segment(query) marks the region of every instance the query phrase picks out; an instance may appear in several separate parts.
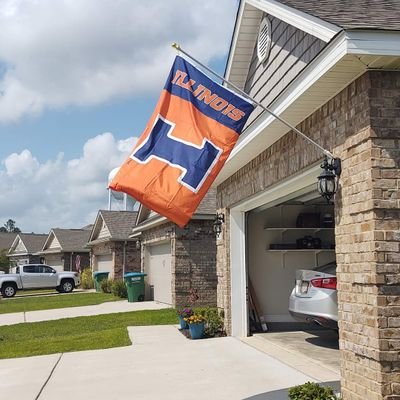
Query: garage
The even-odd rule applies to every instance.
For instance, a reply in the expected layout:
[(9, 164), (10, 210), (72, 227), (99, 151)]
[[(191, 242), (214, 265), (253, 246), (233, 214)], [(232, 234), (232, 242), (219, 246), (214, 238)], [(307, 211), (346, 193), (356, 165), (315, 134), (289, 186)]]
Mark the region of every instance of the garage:
[(95, 269), (99, 272), (109, 272), (110, 274), (110, 278), (113, 274), (113, 255), (111, 254), (106, 254), (104, 255), (97, 255), (96, 258), (96, 263), (97, 269)]
[[(304, 328), (315, 328), (317, 324), (311, 325), (302, 320), (294, 319), (288, 311), (290, 295), (295, 286), (296, 280), (296, 270), (311, 270), (335, 262), (334, 211), (333, 205), (326, 202), (319, 194), (314, 185), (311, 191), (294, 197), (272, 206), (265, 205), (248, 212), (247, 219), (248, 265), (248, 286), (257, 306), (257, 313), (267, 324), (269, 330), (284, 330)], [(250, 331), (257, 330), (257, 315), (252, 313), (250, 308), (249, 316), (250, 320)]]
[(261, 326), (253, 327), (254, 307), (249, 307), (249, 298), (253, 296), (256, 303), (257, 312), (265, 321), (269, 330), (284, 330), (304, 328), (304, 324), (300, 324), (289, 313), (289, 296), (295, 285), (297, 270), (302, 269), (312, 270), (335, 260), (334, 206), (320, 197), (316, 188), (317, 178), (321, 171), (318, 164), (291, 178), (282, 181), (254, 197), (230, 209), (230, 228), (231, 242), (230, 246), (232, 275), (231, 274), (232, 292), (236, 294), (232, 298), (232, 335), (241, 337), (250, 335)]
[(171, 242), (160, 244), (147, 247), (148, 256), (145, 265), (145, 273), (147, 274), (146, 281), (146, 299), (152, 300), (168, 304), (172, 304), (172, 282), (171, 259)]
[(57, 271), (59, 272), (64, 271), (64, 261), (59, 254), (48, 254), (46, 255), (45, 256), (45, 263), (53, 268)]

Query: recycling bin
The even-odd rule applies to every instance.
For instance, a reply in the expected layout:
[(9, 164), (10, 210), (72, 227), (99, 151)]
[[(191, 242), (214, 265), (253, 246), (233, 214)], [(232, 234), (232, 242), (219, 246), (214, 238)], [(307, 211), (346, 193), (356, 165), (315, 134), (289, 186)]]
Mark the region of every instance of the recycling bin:
[(129, 272), (124, 275), (124, 278), (127, 289), (128, 298), (128, 302), (133, 302), (144, 301), (145, 293), (145, 288), (144, 277), (148, 274), (136, 272)]
[(101, 292), (101, 281), (108, 279), (109, 272), (94, 272), (93, 275), (93, 277), (95, 285), (96, 292)]

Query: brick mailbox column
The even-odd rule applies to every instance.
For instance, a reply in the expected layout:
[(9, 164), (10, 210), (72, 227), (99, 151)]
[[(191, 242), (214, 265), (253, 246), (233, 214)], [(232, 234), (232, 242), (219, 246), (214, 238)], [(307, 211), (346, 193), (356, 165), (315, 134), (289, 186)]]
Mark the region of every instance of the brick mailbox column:
[(337, 149), (341, 153), (343, 169), (341, 180), (341, 190), (335, 202), (336, 224), (336, 247), (338, 270), (338, 288), (342, 391), (343, 399), (350, 400), (400, 399), (400, 212), (400, 74), (392, 72), (369, 72), (369, 124)]

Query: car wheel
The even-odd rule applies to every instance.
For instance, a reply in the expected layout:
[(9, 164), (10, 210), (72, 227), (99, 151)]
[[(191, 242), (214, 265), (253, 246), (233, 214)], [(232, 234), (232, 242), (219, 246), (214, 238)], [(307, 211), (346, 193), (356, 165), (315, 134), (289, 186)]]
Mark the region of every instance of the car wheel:
[(58, 286), (54, 289), (58, 292), (61, 293), (62, 291), (62, 290), (61, 286)]
[(61, 284), (61, 291), (65, 293), (71, 293), (74, 288), (74, 284), (73, 280), (67, 279), (69, 280), (63, 280)]
[(2, 286), (1, 292), (3, 297), (8, 298), (15, 296), (17, 289), (16, 291), (16, 286), (13, 284), (6, 284)]

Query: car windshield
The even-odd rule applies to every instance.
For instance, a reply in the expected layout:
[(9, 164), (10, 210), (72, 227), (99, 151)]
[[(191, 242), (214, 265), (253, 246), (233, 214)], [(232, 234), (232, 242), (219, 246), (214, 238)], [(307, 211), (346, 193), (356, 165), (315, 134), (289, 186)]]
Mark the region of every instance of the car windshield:
[(315, 271), (317, 271), (329, 274), (336, 275), (336, 264), (334, 263), (328, 263), (330, 264), (326, 264), (315, 269)]

